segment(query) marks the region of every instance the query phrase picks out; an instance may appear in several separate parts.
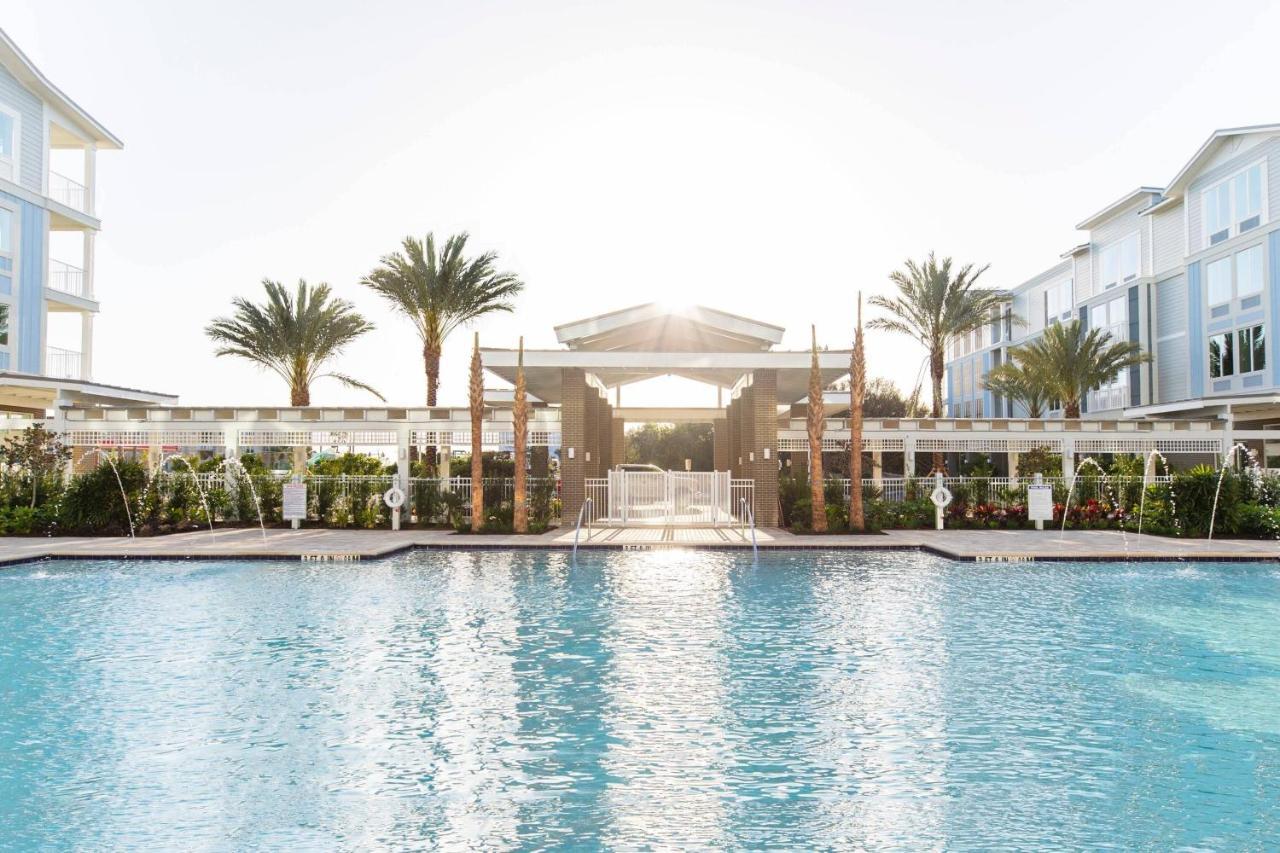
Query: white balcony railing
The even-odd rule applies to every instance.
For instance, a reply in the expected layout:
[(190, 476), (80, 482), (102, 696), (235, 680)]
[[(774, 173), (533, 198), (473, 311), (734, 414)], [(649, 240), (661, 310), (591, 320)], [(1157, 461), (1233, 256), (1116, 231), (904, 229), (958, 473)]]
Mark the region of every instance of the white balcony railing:
[(83, 361), (81, 352), (54, 347), (46, 347), (46, 358), (45, 375), (51, 378), (64, 379), (82, 379)]
[(49, 174), (49, 197), (53, 200), (79, 211), (87, 212), (87, 191), (84, 185), (66, 176), (51, 170)]
[(48, 285), (51, 289), (81, 297), (88, 297), (84, 273), (82, 269), (58, 260), (50, 258), (49, 263)]

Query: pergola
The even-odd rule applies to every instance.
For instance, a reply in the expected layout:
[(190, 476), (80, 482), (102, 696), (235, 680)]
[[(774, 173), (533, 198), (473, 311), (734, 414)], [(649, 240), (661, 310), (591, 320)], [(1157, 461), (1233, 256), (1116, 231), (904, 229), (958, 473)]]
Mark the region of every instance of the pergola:
[[(524, 351), (524, 374), (529, 393), (559, 408), (561, 431), (561, 495), (566, 518), (577, 513), (586, 495), (586, 480), (603, 477), (612, 466), (623, 461), (623, 438), (626, 421), (703, 421), (713, 425), (715, 468), (754, 482), (756, 518), (761, 525), (777, 524), (779, 405), (788, 406), (806, 397), (811, 365), (811, 352), (775, 350), (785, 331), (779, 326), (704, 307), (675, 310), (648, 303), (557, 326), (555, 332), (564, 349)], [(660, 376), (680, 376), (716, 387), (721, 405), (713, 409), (626, 409), (619, 406), (621, 386)], [(487, 370), (512, 383), (516, 380), (517, 354), (513, 349), (482, 349), (482, 360)], [(824, 386), (849, 372), (849, 350), (819, 351), (819, 368)]]

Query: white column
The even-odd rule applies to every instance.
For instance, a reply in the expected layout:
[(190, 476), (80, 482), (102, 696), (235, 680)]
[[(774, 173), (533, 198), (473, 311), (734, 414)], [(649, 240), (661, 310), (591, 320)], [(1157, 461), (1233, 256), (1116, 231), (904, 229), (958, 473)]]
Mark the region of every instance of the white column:
[(397, 472), (400, 478), (401, 487), (407, 495), (411, 471), (410, 458), (411, 428), (409, 424), (397, 427)]
[(1064, 437), (1062, 447), (1062, 474), (1064, 478), (1071, 478), (1075, 472), (1075, 463), (1074, 440), (1071, 438)]
[(94, 313), (87, 311), (81, 313), (81, 341), (80, 345), (81, 357), (81, 379), (89, 381), (92, 377), (92, 363), (93, 343)]
[(85, 212), (91, 215), (95, 215), (96, 195), (96, 144), (90, 143), (85, 148), (84, 174), (85, 192)]
[(882, 487), (883, 477), (883, 467), (882, 463), (883, 455), (882, 451), (871, 451), (871, 478), (877, 490)]
[(93, 299), (95, 291), (94, 273), (95, 265), (95, 242), (96, 232), (87, 228), (83, 233), (82, 267), (83, 287), (83, 294), (86, 298)]
[(903, 438), (904, 465), (903, 470), (905, 478), (910, 478), (915, 476), (915, 446), (914, 437), (906, 434)]
[(1008, 459), (1009, 477), (1016, 480), (1019, 475), (1019, 470), (1020, 454), (1016, 452), (1010, 452), (1008, 455)]

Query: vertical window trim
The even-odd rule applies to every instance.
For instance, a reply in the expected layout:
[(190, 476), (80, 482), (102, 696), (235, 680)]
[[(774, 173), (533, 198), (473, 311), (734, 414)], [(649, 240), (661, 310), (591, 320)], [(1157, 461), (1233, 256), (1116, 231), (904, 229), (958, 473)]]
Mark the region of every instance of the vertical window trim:
[(6, 157), (0, 153), (0, 162), (6, 162), (10, 165), (11, 173), (8, 179), (13, 183), (18, 184), (20, 180), (22, 145), (21, 113), (15, 108), (4, 102), (0, 102), (0, 112), (8, 116), (13, 122), (12, 156)]

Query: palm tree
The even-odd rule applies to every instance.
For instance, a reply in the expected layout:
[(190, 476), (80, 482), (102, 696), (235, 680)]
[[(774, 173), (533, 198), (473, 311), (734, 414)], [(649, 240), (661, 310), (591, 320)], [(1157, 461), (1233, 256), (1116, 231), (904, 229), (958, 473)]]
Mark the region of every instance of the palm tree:
[(1081, 400), (1089, 391), (1112, 382), (1121, 371), (1147, 362), (1151, 358), (1134, 342), (1113, 340), (1107, 331), (1096, 329), (1084, 331), (1078, 319), (1049, 326), (1039, 338), (1012, 351), (1013, 358), (1034, 376), (1042, 377), (1047, 398), (1061, 400), (1065, 419), (1079, 419)]
[(515, 533), (528, 533), (527, 479), (526, 481), (528, 404), (523, 362), (523, 336), (519, 340), (518, 356), (513, 408), (514, 460), (513, 528)]
[(448, 237), (441, 252), (437, 252), (434, 234), (428, 233), (423, 241), (409, 236), (402, 241), (402, 250), (383, 256), (379, 266), (362, 279), (362, 283), (383, 297), (412, 321), (421, 341), (426, 383), (426, 405), (433, 408), (437, 403), (440, 362), (443, 346), (449, 335), (460, 326), (491, 312), (514, 310), (511, 299), (520, 293), (525, 284), (513, 273), (495, 271), (497, 253), (489, 252), (470, 258), (464, 254), (469, 236), (466, 232)]
[(854, 344), (850, 364), (850, 417), (849, 421), (850, 437), (850, 493), (849, 524), (850, 530), (861, 531), (865, 527), (862, 493), (862, 446), (863, 408), (866, 386), (866, 368), (861, 307), (861, 295), (859, 291)]
[(279, 375), (289, 385), (291, 406), (310, 406), (310, 385), (319, 378), (332, 378), (349, 387), (367, 391), (383, 399), (374, 388), (343, 373), (325, 370), (325, 365), (340, 354), (348, 344), (374, 328), (348, 301), (331, 297), (330, 286), (322, 283), (313, 287), (300, 279), (293, 296), (278, 282), (263, 279), (267, 299), (261, 306), (239, 296), (233, 300), (234, 313), (229, 317), (217, 318), (206, 327), (206, 334), (219, 345), (214, 354), (243, 358)]
[(482, 442), (483, 410), (483, 372), (479, 344), (478, 331), (475, 335), (470, 365), (469, 386), (469, 409), (471, 425), (471, 502), (472, 506), (471, 523), (471, 532), (479, 532), (484, 519)]
[(1019, 401), (1027, 410), (1028, 418), (1042, 418), (1051, 398), (1048, 389), (1048, 381), (1036, 373), (1029, 367), (1018, 360), (1019, 351), (1015, 349), (1010, 351), (1010, 360), (992, 369), (983, 380), (983, 384), (986, 389), (1002, 396), (1011, 403)]
[[(931, 251), (923, 262), (906, 261), (903, 269), (892, 272), (889, 277), (897, 288), (899, 294), (893, 298), (875, 295), (868, 300), (871, 304), (888, 312), (889, 316), (871, 319), (868, 328), (905, 334), (915, 339), (926, 349), (933, 393), (931, 417), (942, 417), (942, 385), (945, 372), (945, 347), (950, 339), (969, 333), (989, 322), (993, 310), (999, 308), (1008, 297), (997, 291), (976, 288), (975, 284), (988, 267), (975, 268), (969, 263), (954, 271), (951, 257), (937, 261)], [(943, 470), (942, 453), (934, 453), (934, 470)]]
[(823, 533), (828, 529), (825, 507), (824, 478), (822, 448), (825, 417), (823, 393), (816, 340), (816, 328), (811, 326), (812, 338), (812, 351), (807, 404), (807, 424), (809, 455), (809, 481), (811, 492), (811, 526), (814, 533)]

